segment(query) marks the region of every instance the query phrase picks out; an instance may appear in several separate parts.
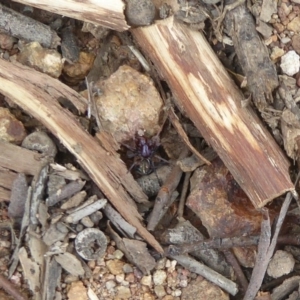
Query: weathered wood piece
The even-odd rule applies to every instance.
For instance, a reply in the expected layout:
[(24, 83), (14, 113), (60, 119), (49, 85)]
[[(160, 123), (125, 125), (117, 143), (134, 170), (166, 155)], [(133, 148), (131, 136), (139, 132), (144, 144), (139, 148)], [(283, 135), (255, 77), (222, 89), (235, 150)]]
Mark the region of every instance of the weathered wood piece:
[(9, 201), (11, 193), (11, 191), (2, 187), (0, 187), (0, 202), (5, 201)]
[(33, 151), (11, 144), (6, 142), (0, 141), (0, 167), (12, 170), (19, 173), (24, 173), (30, 175), (36, 176), (40, 171), (48, 162), (47, 158), (43, 157), (43, 155)]
[(88, 0), (83, 2), (75, 0), (14, 0), (17, 2), (55, 13), (70, 17), (76, 19), (92, 23), (106, 27), (118, 31), (123, 31), (129, 29), (129, 26), (126, 21), (124, 13), (125, 5), (122, 0), (109, 0), (111, 1), (103, 0)]
[(80, 98), (79, 94), (77, 94), (68, 87), (53, 78), (22, 65), (10, 63), (4, 60), (0, 59), (0, 92), (9, 98), (27, 112), (45, 125), (65, 146), (77, 159), (81, 165), (103, 192), (123, 217), (132, 225), (137, 228), (138, 233), (159, 252), (163, 252), (162, 248), (152, 235), (145, 228), (141, 222), (142, 218), (138, 212), (133, 202), (132, 198), (141, 203), (148, 203), (147, 198), (131, 175), (124, 164), (113, 150), (110, 152), (105, 151), (94, 138), (87, 133), (71, 113), (60, 106), (56, 100), (64, 93)]
[[(261, 112), (268, 106), (268, 102), (272, 102), (272, 92), (278, 85), (277, 71), (269, 56), (268, 50), (255, 28), (255, 22), (245, 3), (226, 13), (225, 19), (226, 29), (232, 39), (242, 69), (247, 79), (247, 85), (253, 96), (254, 103)], [(225, 4), (230, 4), (236, 1), (234, 0), (227, 0)]]
[(13, 172), (8, 169), (0, 167), (0, 186), (2, 187), (10, 190), (14, 181), (16, 178), (18, 174)]
[(251, 109), (247, 107), (243, 108), (241, 104), (243, 97), (241, 93), (235, 85), (201, 33), (191, 30), (183, 24), (179, 24), (170, 18), (150, 26), (131, 30), (133, 35), (144, 51), (153, 61), (161, 74), (168, 83), (176, 99), (181, 107), (185, 111), (206, 140), (215, 150), (221, 158), (236, 180), (247, 194), (256, 208), (262, 207), (276, 197), (295, 188), (290, 179), (288, 171), (289, 163), (279, 147)]

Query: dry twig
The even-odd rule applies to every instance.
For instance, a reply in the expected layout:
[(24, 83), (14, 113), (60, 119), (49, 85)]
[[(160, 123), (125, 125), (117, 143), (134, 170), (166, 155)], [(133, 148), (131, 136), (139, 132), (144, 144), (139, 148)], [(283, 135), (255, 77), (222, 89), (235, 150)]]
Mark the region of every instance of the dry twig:
[(19, 292), (13, 284), (8, 281), (5, 277), (0, 274), (0, 287), (3, 289), (16, 300), (27, 300), (27, 297), (25, 297), (19, 293)]

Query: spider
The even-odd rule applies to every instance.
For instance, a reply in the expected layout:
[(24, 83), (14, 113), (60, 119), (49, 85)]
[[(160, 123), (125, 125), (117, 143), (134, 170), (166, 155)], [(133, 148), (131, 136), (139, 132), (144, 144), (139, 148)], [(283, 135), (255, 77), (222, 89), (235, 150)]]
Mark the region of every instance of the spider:
[(141, 175), (147, 175), (152, 173), (155, 169), (153, 159), (154, 157), (158, 158), (163, 161), (168, 162), (162, 158), (154, 154), (160, 146), (159, 138), (157, 134), (151, 138), (147, 138), (147, 137), (136, 134), (134, 140), (135, 144), (135, 148), (129, 146), (125, 144), (122, 144), (130, 150), (127, 152), (127, 156), (134, 159), (133, 163), (129, 169), (129, 173), (135, 166), (137, 172)]

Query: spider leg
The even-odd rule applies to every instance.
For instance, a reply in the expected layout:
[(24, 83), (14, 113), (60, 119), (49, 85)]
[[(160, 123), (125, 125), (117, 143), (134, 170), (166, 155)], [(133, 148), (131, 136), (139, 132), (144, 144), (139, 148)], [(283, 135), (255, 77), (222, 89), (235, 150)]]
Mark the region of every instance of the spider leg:
[(161, 157), (157, 155), (155, 155), (153, 156), (168, 164), (170, 164), (170, 162)]
[(135, 149), (131, 146), (127, 145), (129, 144), (121, 143), (121, 145), (125, 147), (130, 150), (130, 151), (135, 152)]
[(133, 168), (137, 165), (139, 164), (135, 161), (128, 170), (127, 173), (130, 173)]

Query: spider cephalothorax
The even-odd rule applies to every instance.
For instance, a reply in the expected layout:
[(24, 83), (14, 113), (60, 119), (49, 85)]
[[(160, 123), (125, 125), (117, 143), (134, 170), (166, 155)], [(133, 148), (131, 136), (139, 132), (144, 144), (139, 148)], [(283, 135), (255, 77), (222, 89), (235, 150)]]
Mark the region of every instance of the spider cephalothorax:
[(144, 136), (136, 135), (134, 139), (134, 147), (131, 147), (125, 144), (124, 145), (130, 150), (127, 152), (127, 156), (134, 159), (134, 163), (132, 165), (129, 170), (130, 171), (135, 167), (137, 172), (142, 175), (147, 175), (153, 172), (155, 168), (153, 162), (153, 158), (155, 155), (156, 151), (160, 145), (159, 138), (157, 135), (152, 137), (153, 138), (148, 138)]

